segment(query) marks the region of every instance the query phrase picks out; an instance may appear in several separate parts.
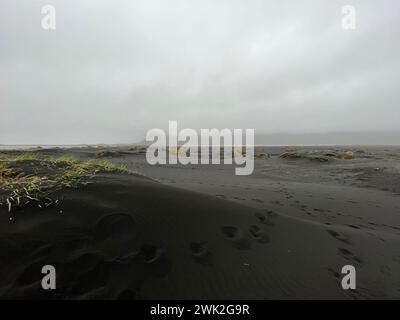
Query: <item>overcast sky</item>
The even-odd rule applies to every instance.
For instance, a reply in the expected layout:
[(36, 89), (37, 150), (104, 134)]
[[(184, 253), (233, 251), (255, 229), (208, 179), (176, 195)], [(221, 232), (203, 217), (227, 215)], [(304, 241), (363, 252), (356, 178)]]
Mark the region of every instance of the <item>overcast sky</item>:
[[(59, 0), (0, 0), (0, 144), (68, 144), (91, 143), (127, 143), (142, 140), (147, 130), (154, 128), (166, 128), (169, 120), (177, 120), (180, 128), (255, 128), (257, 133), (292, 133), (400, 130), (400, 1), (356, 0), (343, 1), (329, 0), (310, 1), (206, 0), (179, 1), (171, 0), (108, 0)], [(51, 3), (56, 9), (56, 30), (46, 31), (41, 28), (41, 7)], [(353, 5), (356, 10), (356, 30), (342, 29), (342, 5)]]

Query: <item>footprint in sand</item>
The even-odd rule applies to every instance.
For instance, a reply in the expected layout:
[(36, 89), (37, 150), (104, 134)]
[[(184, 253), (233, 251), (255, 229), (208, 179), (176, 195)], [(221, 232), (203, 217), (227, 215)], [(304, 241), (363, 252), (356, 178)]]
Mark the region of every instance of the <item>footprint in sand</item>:
[(353, 225), (346, 225), (349, 227), (355, 229), (360, 229), (360, 227)]
[(221, 198), (222, 199), (226, 199), (226, 196), (222, 194), (217, 194), (214, 196)]
[(275, 218), (279, 215), (277, 213), (269, 209), (264, 209), (264, 210), (269, 217), (271, 218)]
[(338, 249), (340, 253), (346, 260), (351, 260), (349, 261), (355, 262), (359, 264), (363, 264), (363, 261), (352, 253), (351, 251), (344, 248), (338, 248)]
[(170, 272), (171, 268), (171, 264), (168, 258), (164, 249), (160, 247), (150, 244), (142, 244), (138, 251), (134, 251), (126, 256), (119, 260), (123, 263), (128, 265), (141, 266), (140, 269), (145, 272), (146, 275), (157, 276), (161, 277), (165, 275)]
[(221, 227), (221, 230), (227, 240), (231, 242), (233, 247), (234, 247), (241, 250), (249, 249), (251, 245), (251, 241), (247, 238), (245, 236), (243, 232), (239, 228), (232, 226), (225, 226)]
[(274, 225), (268, 218), (267, 216), (261, 213), (255, 213), (255, 217), (259, 220), (259, 222), (265, 225), (269, 225), (270, 226)]
[(159, 247), (153, 245), (145, 244), (140, 247), (139, 253), (143, 260), (146, 264), (151, 264), (159, 261), (163, 259), (164, 257), (164, 251)]
[(212, 255), (208, 248), (207, 243), (208, 242), (191, 242), (190, 245), (190, 251), (192, 256), (195, 260), (195, 261), (200, 263), (204, 265), (211, 265), (212, 263)]
[(250, 233), (257, 242), (262, 243), (267, 243), (269, 242), (269, 238), (265, 231), (260, 228), (259, 226), (253, 225), (252, 225), (249, 230)]
[(223, 226), (221, 229), (221, 230), (226, 237), (228, 239), (232, 240), (239, 239), (242, 237), (242, 233), (240, 229), (232, 226)]
[(116, 214), (112, 214), (106, 215), (100, 218), (95, 224), (93, 232), (94, 238), (98, 240), (104, 240), (110, 237), (116, 237), (121, 236), (125, 234), (133, 234), (135, 229), (135, 222), (133, 218), (129, 215), (124, 213), (118, 213)]
[(345, 237), (337, 232), (333, 230), (330, 229), (326, 231), (328, 232), (328, 233), (336, 239), (349, 245), (351, 245), (351, 242)]
[(393, 256), (392, 259), (393, 261), (399, 263), (400, 265), (400, 255), (396, 255), (398, 256)]

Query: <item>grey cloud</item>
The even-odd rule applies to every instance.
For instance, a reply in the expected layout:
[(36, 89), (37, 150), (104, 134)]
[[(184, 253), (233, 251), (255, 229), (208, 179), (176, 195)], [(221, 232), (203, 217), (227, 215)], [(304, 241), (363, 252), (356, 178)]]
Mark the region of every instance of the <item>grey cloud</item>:
[[(108, 1), (104, 0), (56, 1), (0, 0), (0, 101), (1, 109), (0, 144), (19, 144), (126, 143), (142, 140), (148, 129), (167, 126), (169, 120), (178, 120), (181, 127), (205, 128), (214, 127), (255, 128), (257, 133), (286, 133), (392, 131), (398, 130), (400, 117), (398, 80), (400, 69), (400, 4), (397, 0), (374, 1), (325, 1), (321, 0), (283, 1), (193, 1)], [(41, 30), (41, 7), (46, 4), (53, 4), (57, 11), (57, 28), (54, 32)], [(341, 29), (341, 7), (347, 4), (355, 5), (357, 15), (357, 29), (350, 31)]]

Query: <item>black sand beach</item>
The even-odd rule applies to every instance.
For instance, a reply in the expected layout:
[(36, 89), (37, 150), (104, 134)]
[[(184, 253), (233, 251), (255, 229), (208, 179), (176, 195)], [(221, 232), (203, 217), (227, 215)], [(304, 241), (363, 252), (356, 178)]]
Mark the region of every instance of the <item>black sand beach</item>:
[[(0, 207), (0, 298), (46, 299), (400, 299), (400, 174), (399, 170), (400, 148), (377, 147), (351, 159), (331, 159), (324, 161), (306, 158), (281, 158), (284, 148), (257, 148), (255, 154), (268, 153), (268, 157), (257, 156), (254, 174), (247, 176), (235, 176), (231, 165), (181, 165), (151, 166), (147, 164), (143, 149), (120, 147), (107, 149), (102, 155), (107, 161), (124, 165), (140, 174), (109, 172), (96, 174), (88, 185), (57, 190), (50, 197), (58, 201), (42, 209), (32, 203), (9, 211), (6, 205)], [(39, 156), (55, 157), (71, 155), (83, 161), (94, 159), (98, 149), (88, 148), (54, 149), (34, 149)], [(57, 290), (47, 291), (41, 289), (41, 267), (50, 264), (57, 269)], [(341, 286), (341, 268), (349, 263), (357, 269), (357, 290), (343, 290)], [(317, 148), (297, 148), (302, 152), (309, 153)], [(29, 167), (29, 160), (23, 164)]]

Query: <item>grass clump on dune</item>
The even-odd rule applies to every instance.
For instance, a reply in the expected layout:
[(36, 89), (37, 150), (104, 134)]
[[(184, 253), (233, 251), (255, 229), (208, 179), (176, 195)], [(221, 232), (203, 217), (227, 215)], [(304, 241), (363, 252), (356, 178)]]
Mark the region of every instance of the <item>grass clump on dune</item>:
[(113, 157), (119, 155), (117, 152), (108, 150), (98, 150), (97, 152), (96, 150), (95, 157), (98, 158), (109, 157)]
[(65, 156), (57, 157), (53, 157), (43, 160), (46, 162), (48, 162), (53, 165), (62, 166), (71, 166), (76, 164), (80, 161), (74, 157), (66, 155)]
[(107, 172), (123, 173), (128, 174), (132, 174), (133, 172), (129, 170), (126, 166), (122, 165), (115, 164), (111, 162), (103, 160), (98, 162), (91, 161), (85, 162), (88, 164), (92, 163), (94, 165), (99, 169), (104, 171)]
[(270, 158), (270, 155), (267, 153), (259, 153), (257, 156), (257, 158), (265, 160)]
[(354, 159), (354, 153), (351, 151), (340, 151), (306, 152), (302, 152), (292, 149), (287, 150), (280, 155), (281, 158), (290, 159), (305, 159), (322, 162), (327, 162), (334, 159), (338, 159), (345, 160)]
[(106, 161), (80, 161), (72, 156), (52, 157), (46, 157), (31, 153), (24, 154), (0, 156), (0, 205), (7, 206), (9, 212), (14, 208), (19, 208), (31, 203), (35, 203), (39, 208), (47, 207), (57, 202), (51, 199), (51, 194), (64, 188), (78, 188), (92, 183), (92, 179), (99, 173), (116, 173), (133, 174), (133, 172), (122, 166)]
[(334, 159), (347, 160), (355, 159), (357, 157), (367, 157), (369, 153), (365, 150), (358, 150), (354, 152), (350, 150), (334, 150), (322, 151), (300, 152), (293, 149), (289, 149), (291, 150), (287, 150), (280, 155), (281, 158), (296, 159), (304, 159), (315, 160), (321, 162), (327, 162)]
[(53, 186), (53, 181), (45, 178), (35, 177), (30, 176), (16, 179), (5, 182), (0, 183), (0, 187), (5, 193), (1, 200), (1, 205), (7, 205), (9, 213), (13, 207), (21, 207), (30, 203), (31, 202), (35, 202), (40, 208), (48, 206), (54, 202), (49, 198), (48, 199), (49, 190), (51, 190)]
[(14, 158), (15, 161), (32, 161), (41, 160), (42, 158), (42, 156), (35, 153), (28, 152), (30, 153), (24, 153), (19, 155)]
[(345, 160), (352, 159), (354, 158), (354, 153), (351, 151), (341, 151), (339, 152), (338, 152), (336, 156), (337, 158)]
[(327, 156), (319, 154), (307, 153), (301, 153), (297, 151), (293, 150), (294, 151), (287, 151), (281, 154), (280, 156), (281, 158), (292, 159), (307, 159), (313, 161), (323, 162), (327, 162), (331, 159)]
[(301, 153), (295, 150), (288, 150), (284, 152), (279, 156), (282, 158), (298, 159), (305, 158), (305, 154), (301, 154)]

